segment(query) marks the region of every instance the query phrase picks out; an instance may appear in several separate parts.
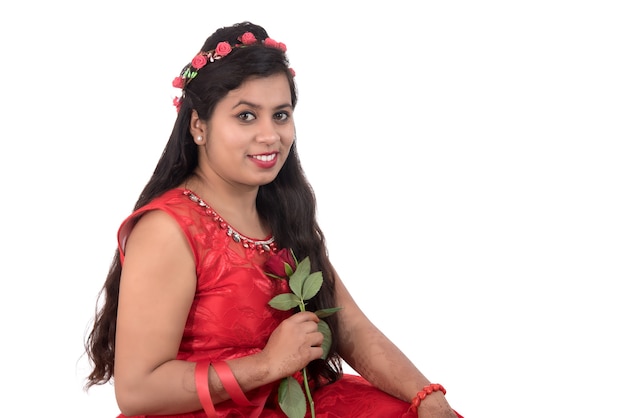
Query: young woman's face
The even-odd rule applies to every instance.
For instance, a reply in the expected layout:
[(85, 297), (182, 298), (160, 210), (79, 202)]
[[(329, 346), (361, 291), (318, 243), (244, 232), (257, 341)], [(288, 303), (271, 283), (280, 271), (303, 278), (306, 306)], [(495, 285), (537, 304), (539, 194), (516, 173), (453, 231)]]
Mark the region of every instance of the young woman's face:
[(273, 181), (284, 164), (294, 140), (295, 131), (291, 93), (287, 79), (283, 73), (268, 77), (252, 78), (244, 82), (238, 89), (230, 91), (217, 105), (211, 118), (206, 126), (208, 134), (205, 149), (199, 151), (205, 155), (200, 161), (207, 163), (200, 168), (208, 171), (208, 175), (215, 178), (215, 174), (220, 179), (234, 185), (259, 186)]

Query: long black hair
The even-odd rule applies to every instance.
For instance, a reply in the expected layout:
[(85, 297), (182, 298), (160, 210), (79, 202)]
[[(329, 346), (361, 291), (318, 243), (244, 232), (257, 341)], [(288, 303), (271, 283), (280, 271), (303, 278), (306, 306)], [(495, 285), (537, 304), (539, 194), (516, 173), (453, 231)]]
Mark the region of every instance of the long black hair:
[[(196, 111), (202, 120), (209, 120), (218, 102), (230, 91), (238, 87), (249, 77), (265, 77), (284, 73), (290, 85), (292, 104), (294, 108), (297, 102), (297, 91), (287, 57), (280, 48), (267, 47), (257, 43), (243, 48), (234, 48), (228, 56), (203, 67), (185, 87), (177, 118), (169, 139), (152, 175), (140, 194), (134, 208), (138, 209), (165, 192), (180, 185), (192, 175), (198, 164), (198, 150), (189, 131), (192, 111)], [(307, 305), (309, 310), (335, 307), (334, 272), (328, 258), (324, 234), (317, 223), (316, 214), (316, 198), (302, 168), (294, 141), (285, 163), (273, 182), (260, 186), (256, 201), (259, 214), (268, 221), (278, 246), (282, 248), (291, 248), (298, 259), (309, 256), (313, 271), (322, 271), (324, 278), (322, 289)], [(116, 250), (105, 282), (99, 294), (99, 301), (103, 300), (101, 307), (97, 308), (92, 329), (87, 337), (85, 348), (93, 367), (87, 378), (86, 388), (107, 382), (113, 379), (116, 325), (121, 269), (120, 250)], [(219, 42), (225, 41), (232, 45), (240, 43), (240, 37), (246, 32), (252, 33), (257, 40), (265, 40), (269, 36), (263, 27), (247, 22), (243, 22), (231, 26), (220, 28), (205, 41), (200, 51), (214, 50)], [(341, 362), (337, 352), (336, 339), (333, 339), (329, 354), (325, 360), (314, 360), (308, 365), (309, 374), (319, 384), (336, 381), (342, 373)], [(338, 335), (338, 322), (335, 315), (325, 318), (333, 335)]]

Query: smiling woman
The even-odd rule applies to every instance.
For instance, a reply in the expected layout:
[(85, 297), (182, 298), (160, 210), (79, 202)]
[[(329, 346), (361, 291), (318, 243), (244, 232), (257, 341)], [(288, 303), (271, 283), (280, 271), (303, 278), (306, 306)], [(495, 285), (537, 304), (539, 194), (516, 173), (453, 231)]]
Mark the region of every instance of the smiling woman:
[[(333, 416), (340, 417), (401, 417), (454, 418), (459, 416), (447, 403), (443, 386), (429, 381), (398, 348), (361, 312), (329, 260), (324, 235), (317, 222), (315, 197), (301, 167), (296, 147), (293, 113), (297, 102), (294, 74), (285, 55), (287, 46), (270, 38), (262, 27), (246, 22), (217, 30), (172, 84), (183, 91), (174, 101), (178, 114), (171, 136), (152, 176), (138, 198), (133, 211), (122, 223), (118, 232), (118, 246), (101, 294), (103, 302), (85, 346), (93, 367), (88, 377), (87, 388), (114, 380), (117, 403), (123, 416), (210, 417), (222, 416), (275, 417)], [(268, 273), (270, 264), (289, 249), (295, 264), (284, 271), (294, 274), (289, 280)], [(312, 402), (287, 397), (283, 381), (311, 388)], [(302, 298), (299, 311), (274, 309), (277, 295), (290, 295)], [(342, 360), (359, 374), (343, 374)]]
[(198, 166), (196, 173), (202, 180), (190, 179), (191, 187), (203, 191), (206, 195), (216, 192), (210, 188), (223, 184), (217, 178), (227, 179), (232, 184), (238, 184), (243, 188), (250, 189), (255, 193), (257, 187), (271, 182), (277, 175), (289, 154), (290, 149), (294, 141), (295, 129), (292, 114), (291, 95), (289, 83), (285, 74), (277, 74), (265, 77), (253, 77), (243, 82), (241, 86), (229, 92), (216, 106), (211, 117), (210, 122), (199, 117), (197, 111), (192, 111), (190, 126), (190, 132), (200, 147)]

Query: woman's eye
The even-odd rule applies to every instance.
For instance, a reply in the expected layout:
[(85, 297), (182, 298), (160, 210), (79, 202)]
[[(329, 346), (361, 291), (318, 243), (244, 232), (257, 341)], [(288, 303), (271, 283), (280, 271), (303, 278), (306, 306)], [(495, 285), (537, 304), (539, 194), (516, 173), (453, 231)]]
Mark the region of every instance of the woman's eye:
[(251, 121), (255, 119), (255, 115), (250, 112), (243, 112), (238, 115), (239, 119), (243, 121)]
[(285, 121), (289, 118), (289, 114), (286, 112), (279, 112), (274, 115), (274, 117), (275, 119), (281, 121)]

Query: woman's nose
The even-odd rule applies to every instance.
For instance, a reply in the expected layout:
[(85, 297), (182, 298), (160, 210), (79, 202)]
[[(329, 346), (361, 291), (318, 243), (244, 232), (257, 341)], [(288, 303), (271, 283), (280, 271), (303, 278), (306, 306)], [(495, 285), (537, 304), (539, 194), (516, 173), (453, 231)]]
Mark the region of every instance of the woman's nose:
[(256, 136), (257, 141), (265, 143), (272, 144), (280, 140), (280, 136), (278, 132), (277, 128), (273, 120), (269, 121), (266, 120), (258, 124), (259, 129)]

